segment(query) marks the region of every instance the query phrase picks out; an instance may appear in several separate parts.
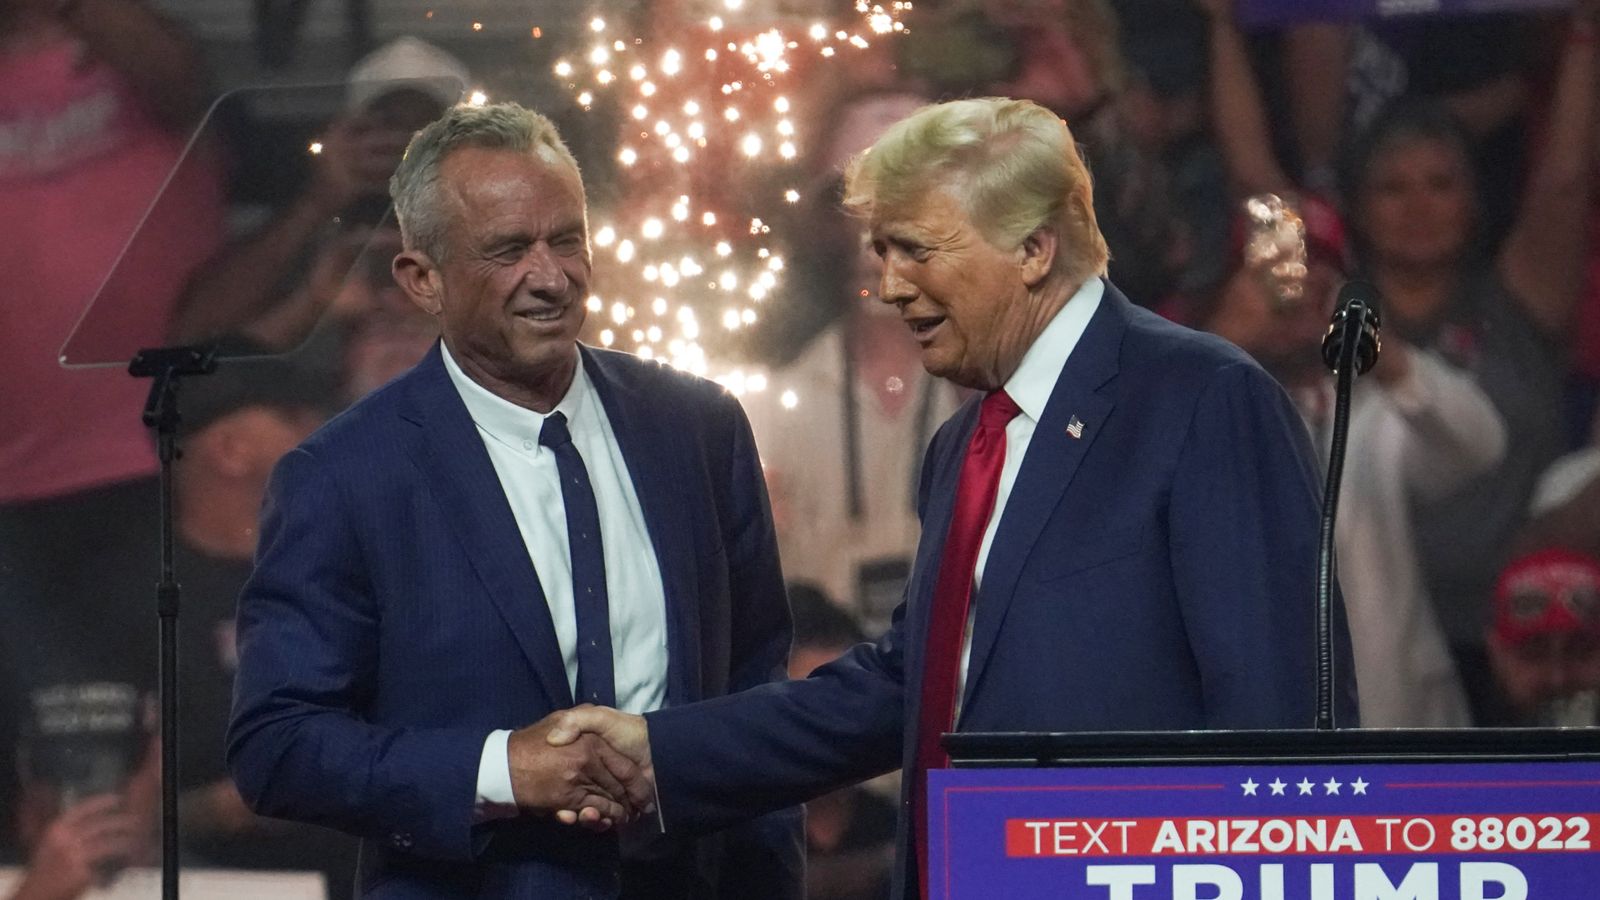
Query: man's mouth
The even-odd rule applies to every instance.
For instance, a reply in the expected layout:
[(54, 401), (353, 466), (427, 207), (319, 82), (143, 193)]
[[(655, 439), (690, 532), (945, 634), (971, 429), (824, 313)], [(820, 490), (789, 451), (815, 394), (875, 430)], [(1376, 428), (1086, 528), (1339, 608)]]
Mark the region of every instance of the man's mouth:
[(913, 317), (905, 320), (917, 341), (923, 341), (929, 340), (937, 330), (946, 320), (946, 316), (929, 316), (927, 317)]
[(536, 307), (518, 310), (513, 314), (518, 317), (536, 322), (551, 322), (559, 320), (564, 316), (567, 308), (563, 305), (542, 305)]

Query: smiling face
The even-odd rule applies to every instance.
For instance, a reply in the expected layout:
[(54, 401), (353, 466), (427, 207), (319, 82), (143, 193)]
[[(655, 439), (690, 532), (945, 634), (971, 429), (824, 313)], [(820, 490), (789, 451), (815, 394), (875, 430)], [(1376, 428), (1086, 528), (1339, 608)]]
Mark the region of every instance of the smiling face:
[(1358, 208), (1372, 251), (1381, 263), (1409, 266), (1433, 266), (1455, 263), (1467, 245), (1474, 217), (1474, 189), (1470, 164), (1457, 148), (1437, 139), (1419, 138), (1403, 141), (1377, 156), (1362, 186)]
[(943, 190), (928, 191), (911, 210), (884, 210), (869, 223), (872, 246), (882, 265), (879, 299), (898, 308), (921, 348), (923, 366), (931, 373), (974, 389), (991, 390), (1003, 385), (1060, 303), (1052, 304), (1034, 289), (1049, 269), (1049, 258), (1039, 259), (1037, 241), (1043, 236), (1049, 243), (1048, 256), (1053, 259), (1054, 241), (1042, 231), (1010, 251), (993, 245), (980, 232), (958, 200)]
[(444, 261), (434, 260), (417, 250), (396, 257), (396, 275), (415, 301), (439, 320), (446, 346), (465, 372), (496, 395), (545, 413), (566, 394), (577, 359), (575, 345), (584, 317), (591, 268), (583, 190), (577, 173), (566, 165), (516, 151), (468, 147), (453, 151), (441, 165), (438, 192), (441, 211), (446, 217)]

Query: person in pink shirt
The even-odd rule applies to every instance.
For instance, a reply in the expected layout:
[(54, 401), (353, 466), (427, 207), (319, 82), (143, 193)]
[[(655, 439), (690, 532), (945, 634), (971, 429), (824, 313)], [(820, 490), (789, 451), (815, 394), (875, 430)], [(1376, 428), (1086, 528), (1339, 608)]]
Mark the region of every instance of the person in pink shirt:
[[(13, 728), (29, 698), (59, 686), (122, 682), (144, 692), (154, 680), (154, 629), (113, 639), (150, 645), (151, 671), (109, 671), (100, 656), (106, 630), (101, 615), (67, 615), (63, 599), (93, 599), (93, 610), (125, 609), (153, 601), (156, 456), (140, 418), (148, 383), (128, 376), (125, 365), (91, 370), (68, 370), (58, 362), (64, 343), (104, 283), (108, 290), (95, 307), (119, 342), (135, 349), (182, 339), (175, 315), (189, 272), (215, 249), (223, 217), (218, 179), (184, 176), (162, 190), (187, 145), (207, 89), (198, 53), (179, 30), (140, 0), (6, 0), (0, 4), (0, 270), (6, 274), (0, 293), (0, 686), (0, 732)], [(105, 816), (66, 808), (63, 820), (91, 834)], [(11, 818), (5, 782), (14, 767), (0, 758), (0, 816)], [(15, 743), (0, 733), (1, 748)], [(77, 357), (99, 355), (92, 346)]]

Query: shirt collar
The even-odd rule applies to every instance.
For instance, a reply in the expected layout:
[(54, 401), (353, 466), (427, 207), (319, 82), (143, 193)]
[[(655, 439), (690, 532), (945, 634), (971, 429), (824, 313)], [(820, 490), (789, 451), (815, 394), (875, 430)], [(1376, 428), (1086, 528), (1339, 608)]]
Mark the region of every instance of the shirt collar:
[[(448, 375), (462, 399), (473, 422), (493, 438), (513, 448), (531, 452), (536, 456), (544, 450), (537, 441), (547, 416), (513, 403), (495, 394), (475, 381), (462, 370), (447, 347), (441, 343), (443, 361)], [(591, 390), (581, 357), (577, 361), (572, 382), (565, 395), (552, 411), (564, 413), (571, 431), (579, 429), (579, 416), (584, 410)]]
[(1067, 360), (1079, 342), (1103, 297), (1105, 284), (1099, 277), (1093, 277), (1086, 280), (1058, 312), (1026, 352), (1016, 371), (1003, 388), (1026, 416), (1036, 423), (1041, 420), (1046, 406)]

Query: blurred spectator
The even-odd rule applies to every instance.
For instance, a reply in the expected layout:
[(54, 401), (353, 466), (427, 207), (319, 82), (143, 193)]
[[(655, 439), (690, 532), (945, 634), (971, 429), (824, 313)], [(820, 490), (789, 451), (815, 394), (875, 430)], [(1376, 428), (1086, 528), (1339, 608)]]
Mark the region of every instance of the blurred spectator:
[(1480, 216), (1466, 136), (1439, 106), (1404, 104), (1386, 111), (1355, 146), (1346, 186), (1360, 263), (1383, 295), (1386, 334), (1432, 349), (1471, 372), (1504, 420), (1508, 444), (1502, 463), (1446, 497), (1419, 503), (1415, 512), (1418, 551), (1427, 584), (1478, 710), (1488, 694), (1483, 636), (1494, 580), (1509, 558), (1508, 545), (1523, 523), (1535, 478), (1561, 451), (1563, 440), (1561, 397), (1564, 350), (1584, 264), (1589, 176), (1592, 165), (1596, 68), (1596, 2), (1585, 0), (1575, 8), (1558, 69), (1549, 127), (1508, 236), (1491, 257), (1473, 237)]
[(439, 331), (435, 320), (407, 299), (389, 271), (389, 262), (400, 249), (399, 230), (386, 227), (378, 230), (364, 245), (356, 265), (340, 288), (342, 295), (357, 295), (353, 299), (337, 301), (336, 306), (357, 311), (347, 317), (338, 374), (340, 400), (351, 404), (418, 363), (437, 339)]
[[(874, 629), (887, 627), (890, 612), (899, 604), (920, 533), (917, 505), (921, 458), (934, 431), (959, 405), (959, 391), (924, 372), (917, 346), (895, 308), (875, 301), (878, 263), (864, 244), (860, 227), (839, 210), (834, 193), (820, 192), (805, 231), (814, 238), (795, 249), (795, 270), (803, 276), (809, 306), (835, 310), (833, 322), (802, 348), (797, 358), (767, 374), (771, 390), (742, 397), (762, 455), (786, 576), (814, 581), (845, 601)], [(885, 127), (923, 104), (922, 98), (908, 94), (869, 95), (838, 113), (825, 168), (836, 172), (851, 154), (868, 145)], [(794, 408), (784, 405), (784, 391), (793, 391)]]
[[(0, 261), (12, 275), (7, 302), (0, 306), (0, 382), (13, 387), (0, 409), (0, 506), (58, 496), (153, 474), (154, 456), (138, 419), (147, 387), (117, 371), (66, 373), (58, 365), (57, 351), (105, 279), (180, 156), (204, 81), (195, 51), (176, 28), (136, 0), (83, 0), (69, 3), (24, 1), (0, 5), (0, 209)], [(149, 345), (157, 345), (187, 270), (211, 248), (220, 211), (213, 184), (180, 185), (191, 196), (172, 199), (170, 214), (143, 226), (165, 245), (162, 258), (122, 281), (133, 289), (113, 299), (137, 310), (150, 324)]]
[[(349, 896), (354, 866), (354, 842), (332, 832), (265, 822), (249, 814), (226, 775), (221, 754), (233, 680), (233, 617), (237, 594), (251, 571), (257, 516), (272, 466), (323, 419), (333, 391), (281, 361), (226, 362), (216, 374), (186, 384), (183, 406), (183, 459), (175, 470), (177, 569), (183, 588), (180, 635), (182, 819), (187, 863), (237, 868), (322, 869), (336, 898)], [(154, 603), (105, 604), (102, 594), (58, 599), (22, 628), (30, 648), (20, 672), (29, 686), (19, 760), (24, 788), (16, 828), (25, 845), (42, 841), (33, 855), (28, 878), (61, 891), (77, 883), (86, 858), (127, 848), (123, 814), (98, 801), (45, 827), (55, 810), (120, 787), (130, 772), (149, 774), (149, 819), (154, 815), (159, 767), (151, 757), (136, 767), (146, 743), (134, 726), (150, 703), (157, 675), (154, 642), (129, 639), (153, 631)], [(154, 530), (154, 505), (135, 524), (139, 531)], [(71, 723), (108, 722), (89, 734)], [(144, 593), (150, 578), (138, 578), (131, 586)], [(74, 897), (78, 894), (29, 894), (25, 897)], [(149, 865), (156, 861), (146, 853), (137, 861)], [(111, 575), (129, 578), (125, 567)]]
[(1197, 15), (1184, 15), (1182, 10), (1156, 10), (1146, 3), (1146, 18), (1136, 22), (1127, 16), (1133, 9), (1119, 8), (1126, 24), (1140, 27), (1124, 29), (1122, 43), (1128, 74), (1119, 109), (1130, 139), (1164, 171), (1171, 218), (1171, 245), (1163, 252), (1173, 278), (1167, 289), (1184, 295), (1214, 290), (1226, 273), (1230, 237), (1227, 226), (1232, 207), (1223, 160), (1208, 130), (1209, 116), (1206, 100), (1207, 69), (1204, 26)]
[(1486, 644), (1497, 687), (1487, 724), (1506, 725), (1592, 725), (1600, 723), (1600, 588), (1600, 446), (1592, 433), (1590, 445), (1557, 461), (1541, 476), (1530, 506), (1531, 519), (1512, 546), (1513, 559), (1497, 579), (1493, 618), (1487, 627)]
[(1173, 207), (1169, 176), (1157, 154), (1137, 141), (1128, 117), (1139, 114), (1125, 103), (1129, 71), (1119, 43), (1117, 17), (1108, 0), (984, 0), (972, 5), (957, 4), (941, 11), (906, 35), (901, 48), (902, 70), (923, 80), (934, 95), (991, 94), (1033, 100), (1068, 121), (1095, 175), (1094, 212), (1111, 252), (1109, 278), (1138, 302), (1154, 304), (1168, 293), (1192, 258)]
[(389, 181), (412, 134), (457, 101), (469, 75), (464, 65), (447, 53), (416, 38), (402, 37), (368, 55), (349, 72), (345, 110), (321, 137), (308, 184), (279, 208), (264, 228), (236, 242), (209, 262), (190, 284), (186, 299), (193, 330), (209, 335), (238, 330), (271, 349), (282, 351), (298, 347), (329, 312), (337, 322), (324, 338), (337, 344), (340, 329), (370, 310), (361, 291), (345, 291), (344, 279), (371, 242), (398, 244), (392, 220), (385, 217)]
[[(1476, 228), (1491, 244), (1500, 242), (1515, 217), (1527, 158), (1533, 69), (1550, 61), (1546, 48), (1562, 35), (1540, 34), (1540, 20), (1523, 12), (1467, 16), (1401, 16), (1352, 29), (1361, 68), (1353, 82), (1351, 134), (1366, 130), (1384, 109), (1400, 98), (1424, 99), (1440, 104), (1463, 126), (1477, 182)], [(1330, 70), (1313, 73), (1323, 82), (1338, 84)]]
[(1600, 563), (1594, 556), (1559, 547), (1547, 547), (1514, 559), (1500, 576), (1494, 599), (1494, 615), (1486, 640), (1499, 700), (1491, 723), (1499, 725), (1584, 726), (1600, 725)]
[[(83, 623), (72, 619), (73, 608), (127, 606), (149, 598), (155, 578), (155, 549), (146, 541), (153, 529), (155, 456), (139, 417), (148, 387), (117, 368), (68, 372), (58, 364), (59, 350), (138, 229), (161, 252), (135, 254), (118, 266), (117, 289), (96, 310), (142, 326), (128, 331), (129, 349), (163, 344), (182, 284), (193, 266), (213, 250), (221, 214), (218, 185), (201, 171), (166, 190), (162, 204), (151, 206), (184, 150), (188, 129), (203, 99), (206, 81), (197, 51), (179, 29), (139, 0), (8, 0), (0, 5), (0, 242), (0, 265), (9, 276), (0, 307), (0, 602), (0, 658), (5, 660), (1, 707), (24, 711), (33, 690), (56, 679), (73, 682), (106, 680), (93, 667), (98, 648), (80, 646)], [(11, 782), (10, 758), (20, 713), (0, 719), (0, 781)], [(121, 640), (138, 644), (155, 629), (144, 627)], [(0, 807), (10, 811), (6, 789), (0, 785)], [(125, 363), (127, 358), (76, 361)]]
[[(1414, 208), (1407, 227), (1433, 229), (1418, 240), (1444, 240), (1428, 264), (1378, 279), (1384, 301), (1384, 349), (1374, 377), (1359, 382), (1350, 413), (1350, 440), (1338, 533), (1339, 573), (1354, 643), (1363, 724), (1372, 727), (1441, 727), (1471, 724), (1466, 689), (1484, 670), (1463, 672), (1450, 647), (1462, 629), (1439, 604), (1426, 579), (1416, 534), (1428, 524), (1417, 504), (1435, 503), (1518, 463), (1508, 457), (1518, 449), (1515, 421), (1488, 385), (1456, 371), (1428, 329), (1396, 305), (1389, 289), (1425, 282), (1445, 299), (1458, 288), (1459, 272), (1449, 271), (1466, 252), (1467, 205), (1445, 208), (1426, 194), (1408, 195)], [(1256, 356), (1286, 384), (1325, 445), (1332, 391), (1318, 352), (1336, 282), (1348, 253), (1339, 214), (1313, 193), (1297, 200), (1306, 231), (1309, 312), (1303, 304), (1275, 304), (1276, 315), (1261, 314), (1265, 307), (1237, 296), (1238, 291), (1261, 291), (1260, 278), (1237, 274), (1222, 292), (1222, 302), (1201, 322)], [(1211, 21), (1211, 99), (1216, 130), (1232, 181), (1241, 191), (1293, 191), (1297, 188), (1275, 155), (1262, 94), (1232, 14), (1233, 0), (1204, 0)], [(1466, 156), (1458, 145), (1451, 156), (1465, 174)], [(1545, 401), (1554, 402), (1555, 385), (1547, 383)], [(1516, 341), (1518, 336), (1498, 333), (1494, 341)], [(1460, 290), (1475, 290), (1479, 282), (1465, 282)], [(1490, 540), (1510, 540), (1508, 531)]]
[(177, 564), (184, 592), (182, 619), (182, 793), (180, 799), (185, 849), (195, 862), (222, 868), (320, 870), (325, 874), (332, 899), (351, 896), (357, 842), (334, 831), (262, 819), (249, 812), (225, 771), (223, 748), (237, 657), (234, 635), (235, 603), (252, 567), (258, 514), (272, 467), (322, 422), (334, 400), (332, 386), (282, 360), (225, 361), (216, 373), (186, 385), (184, 402), (184, 455), (175, 484)]
[[(880, 900), (888, 896), (895, 844), (896, 804), (868, 787), (859, 785), (845, 788), (806, 804), (807, 866), (807, 900)], [(795, 629), (794, 644), (789, 660), (790, 678), (803, 678), (866, 639), (853, 617), (813, 584), (790, 581), (788, 591)]]
[[(84, 685), (82, 692), (60, 693), (35, 706), (28, 723), (31, 735), (21, 756), (22, 798), (17, 811), (18, 827), (26, 857), (22, 875), (8, 900), (77, 900), (96, 888), (110, 883), (129, 865), (152, 865), (157, 861), (160, 770), (159, 745), (138, 720), (145, 705), (135, 693), (121, 691), (118, 685)], [(114, 767), (129, 767), (113, 774), (104, 765), (92, 771), (80, 765), (82, 758), (103, 760), (115, 756)], [(90, 710), (98, 714), (92, 733), (87, 719), (74, 717), (72, 710)]]
[[(1403, 340), (1385, 337), (1378, 367), (1357, 385), (1352, 399), (1347, 459), (1336, 538), (1339, 574), (1353, 647), (1363, 727), (1462, 727), (1471, 724), (1465, 693), (1416, 562), (1411, 502), (1443, 495), (1499, 462), (1507, 441), (1500, 419), (1487, 397), (1468, 377), (1432, 354), (1409, 347)], [(1332, 386), (1321, 365), (1319, 346), (1342, 275), (1342, 232), (1333, 210), (1308, 198), (1300, 204), (1306, 233), (1307, 273), (1298, 296), (1274, 296), (1270, 280), (1242, 261), (1202, 325), (1251, 352), (1291, 392), (1324, 452), (1331, 434)]]

